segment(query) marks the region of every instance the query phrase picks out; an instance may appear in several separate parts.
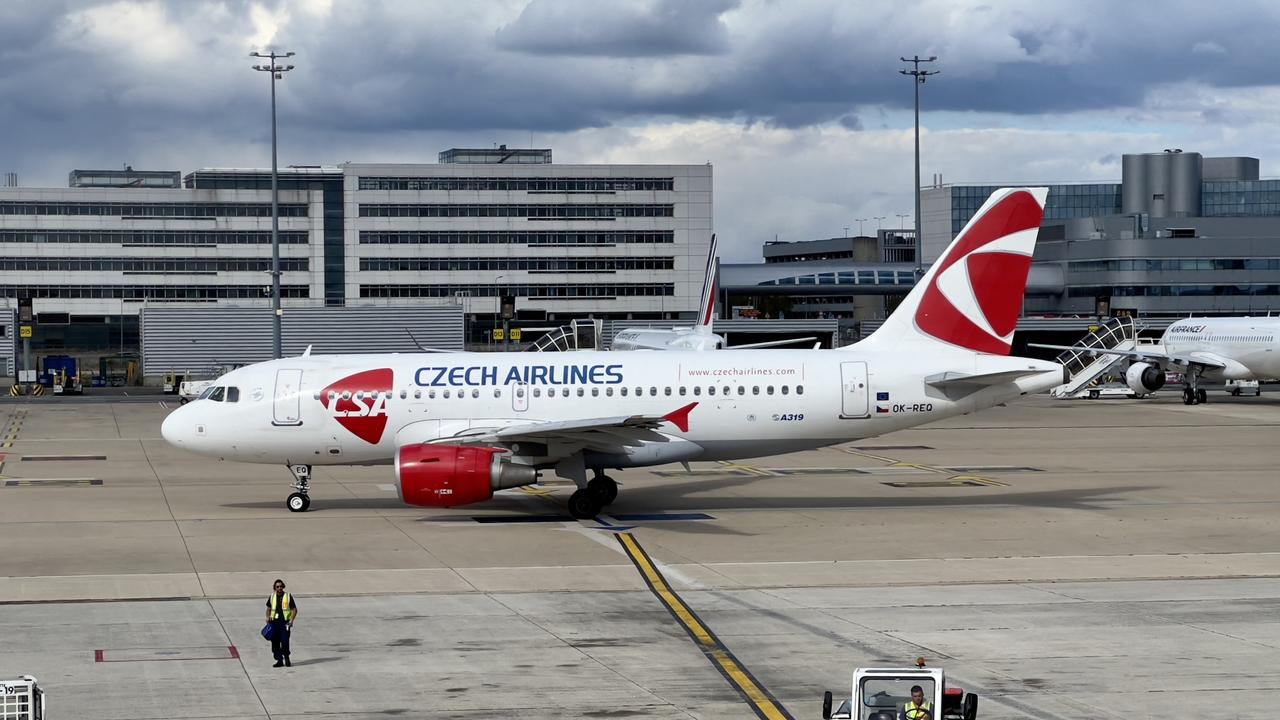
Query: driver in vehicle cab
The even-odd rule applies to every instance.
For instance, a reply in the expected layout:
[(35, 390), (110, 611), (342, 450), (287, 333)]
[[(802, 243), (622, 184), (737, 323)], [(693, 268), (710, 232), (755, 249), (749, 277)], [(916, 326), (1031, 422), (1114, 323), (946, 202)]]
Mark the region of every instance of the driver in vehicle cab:
[(931, 703), (926, 702), (922, 686), (916, 685), (911, 687), (911, 700), (905, 704), (899, 714), (899, 720), (933, 720), (933, 709)]

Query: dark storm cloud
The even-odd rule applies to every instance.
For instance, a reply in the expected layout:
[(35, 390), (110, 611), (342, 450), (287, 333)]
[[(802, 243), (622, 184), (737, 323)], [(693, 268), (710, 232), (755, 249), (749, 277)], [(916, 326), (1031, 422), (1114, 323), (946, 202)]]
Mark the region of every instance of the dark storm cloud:
[(737, 0), (660, 0), (653, 2), (587, 0), (550, 2), (536, 0), (527, 5), (515, 21), (496, 32), (497, 46), (506, 50), (557, 56), (639, 57), (719, 54), (728, 51), (728, 32), (718, 16), (738, 4)]
[[(86, 163), (155, 152), (154, 143), (198, 135), (217, 153), (265, 142), (267, 77), (248, 68), (251, 39), (272, 36), (263, 14), (280, 21), (272, 43), (299, 53), (280, 88), (280, 118), (297, 137), (354, 138), (441, 131), (468, 137), (510, 131), (561, 132), (662, 120), (721, 119), (794, 128), (833, 122), (857, 130), (868, 112), (912, 106), (911, 81), (898, 73), (903, 53), (939, 54), (942, 73), (924, 87), (925, 108), (1054, 117), (1084, 110), (1141, 108), (1152, 89), (1186, 82), (1225, 87), (1280, 83), (1280, 49), (1271, 41), (1280, 8), (1267, 2), (1223, 7), (1180, 1), (1160, 6), (1106, 2), (978, 4), (946, 0), (853, 3), (810, 0), (620, 0), (541, 0), (482, 3), (364, 2), (184, 2), (0, 2), (0, 169), (23, 169), (77, 156)], [(1231, 117), (1232, 107), (1199, 108), (1204, 119)]]

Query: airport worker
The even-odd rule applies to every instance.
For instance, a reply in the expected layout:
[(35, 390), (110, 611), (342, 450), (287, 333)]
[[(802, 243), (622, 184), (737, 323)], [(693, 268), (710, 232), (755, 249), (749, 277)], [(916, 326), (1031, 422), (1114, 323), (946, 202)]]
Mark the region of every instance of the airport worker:
[(902, 710), (899, 714), (899, 720), (933, 720), (933, 715), (931, 703), (927, 702), (925, 699), (922, 687), (918, 685), (911, 687), (911, 700), (905, 704)]
[(286, 585), (282, 579), (275, 579), (273, 586), (273, 591), (267, 601), (266, 621), (272, 626), (272, 635), (271, 642), (273, 655), (276, 661), (273, 667), (291, 666), (290, 657), (290, 635), (293, 624), (297, 616), (297, 602), (285, 589)]

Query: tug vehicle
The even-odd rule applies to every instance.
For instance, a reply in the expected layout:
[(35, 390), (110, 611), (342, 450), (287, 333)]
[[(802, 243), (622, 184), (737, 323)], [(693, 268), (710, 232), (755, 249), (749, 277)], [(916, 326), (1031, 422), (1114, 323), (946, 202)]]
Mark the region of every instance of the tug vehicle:
[[(822, 712), (823, 720), (975, 720), (977, 716), (977, 696), (958, 687), (947, 687), (942, 668), (927, 668), (925, 658), (917, 658), (915, 667), (899, 668), (858, 668), (853, 672), (851, 696), (833, 710), (833, 694), (830, 690), (824, 693)], [(920, 688), (923, 702), (917, 706), (913, 700), (914, 688)]]

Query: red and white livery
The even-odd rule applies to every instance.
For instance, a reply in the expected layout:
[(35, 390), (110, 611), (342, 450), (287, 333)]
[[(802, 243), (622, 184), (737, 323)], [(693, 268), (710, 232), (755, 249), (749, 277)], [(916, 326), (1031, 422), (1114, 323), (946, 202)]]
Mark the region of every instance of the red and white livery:
[(173, 411), (161, 428), (166, 441), (190, 451), (234, 461), (288, 465), (296, 478), (288, 506), (297, 512), (309, 507), (310, 471), (313, 465), (391, 464), (401, 499), (415, 505), (449, 507), (488, 500), (495, 491), (535, 483), (541, 473), (554, 473), (577, 484), (568, 506), (575, 517), (592, 517), (617, 497), (617, 484), (605, 474), (609, 469), (768, 456), (866, 438), (990, 407), (1021, 395), (1044, 391), (1065, 381), (1060, 364), (1008, 355), (1047, 190), (1007, 189), (995, 192), (879, 331), (859, 344), (835, 350), (744, 350), (729, 352), (434, 353), (327, 356), (309, 354), (247, 366), (224, 375), (200, 400)]

